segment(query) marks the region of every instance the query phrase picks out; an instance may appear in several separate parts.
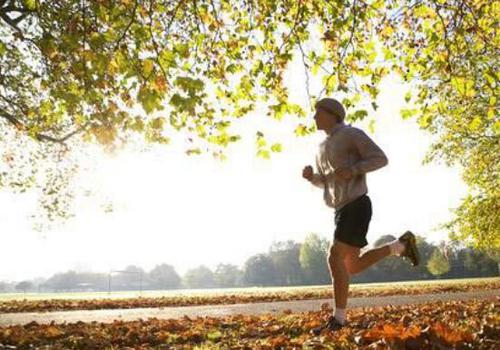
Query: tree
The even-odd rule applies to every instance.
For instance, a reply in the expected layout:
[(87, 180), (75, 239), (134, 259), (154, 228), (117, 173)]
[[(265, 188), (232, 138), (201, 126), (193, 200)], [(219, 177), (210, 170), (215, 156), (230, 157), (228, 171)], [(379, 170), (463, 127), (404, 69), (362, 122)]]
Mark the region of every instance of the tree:
[(63, 273), (58, 273), (49, 278), (45, 283), (45, 287), (51, 288), (56, 291), (65, 291), (75, 289), (78, 283), (77, 273), (71, 270)]
[(138, 290), (146, 285), (145, 277), (148, 277), (143, 268), (135, 265), (128, 265), (125, 269), (121, 270), (112, 271), (112, 285), (114, 289), (131, 290)]
[(438, 276), (442, 275), (446, 273), (450, 270), (450, 266), (448, 261), (440, 249), (436, 247), (427, 263), (427, 267), (430, 273), (436, 276)]
[(306, 236), (301, 246), (299, 258), (301, 267), (304, 272), (306, 284), (325, 284), (330, 283), (330, 274), (327, 261), (327, 257), (329, 244), (328, 240), (325, 239), (314, 233), (311, 233)]
[(476, 250), (470, 249), (464, 249), (463, 263), (467, 274), (472, 277), (476, 277), (496, 275), (498, 270), (498, 266), (497, 262), (489, 257), (488, 255), (481, 251)]
[(287, 241), (275, 242), (274, 241), (270, 248), (269, 255), (275, 267), (276, 282), (280, 285), (300, 285), (304, 283), (304, 276), (299, 259), (301, 244), (293, 241), (292, 239)]
[(264, 254), (258, 254), (251, 257), (245, 262), (244, 271), (244, 280), (247, 285), (256, 286), (264, 286), (277, 285), (276, 280), (276, 273), (274, 264), (272, 260), (268, 255)]
[[(481, 249), (500, 248), (499, 187), (499, 162), (500, 123), (496, 117), (499, 74), (496, 65), (498, 54), (496, 27), (499, 10), (496, 2), (451, 0), (393, 1), (248, 1), (240, 2), (203, 0), (165, 3), (151, 0), (111, 1), (70, 0), (65, 2), (4, 0), (0, 4), (0, 140), (5, 146), (5, 166), (0, 172), (0, 184), (24, 190), (34, 186), (46, 190), (41, 205), (50, 218), (66, 216), (71, 197), (65, 176), (78, 170), (68, 150), (81, 149), (81, 142), (96, 142), (111, 149), (140, 135), (149, 142), (168, 143), (172, 131), (181, 131), (191, 143), (186, 153), (197, 154), (206, 150), (223, 157), (223, 148), (241, 139), (230, 130), (233, 121), (251, 113), (259, 103), (264, 103), (268, 116), (280, 120), (287, 114), (298, 115), (295, 133), (300, 136), (315, 130), (311, 121), (302, 121), (315, 99), (336, 92), (349, 110), (347, 121), (359, 121), (376, 109), (380, 81), (391, 72), (395, 72), (412, 85), (406, 98), (410, 105), (401, 112), (402, 118), (415, 118), (420, 126), (437, 137), (426, 161), (443, 160), (449, 164), (460, 164), (470, 190), (447, 227), (455, 238)], [(308, 107), (292, 102), (283, 80), (284, 71), (296, 55), (304, 63)], [(257, 154), (264, 158), (281, 149), (279, 143), (266, 143), (264, 131), (256, 134)], [(324, 87), (318, 93), (311, 93), (308, 82), (311, 74), (320, 77)], [(46, 162), (66, 167), (65, 171), (57, 171)]]
[(220, 288), (229, 287), (233, 287), (238, 286), (242, 284), (243, 273), (236, 265), (228, 264), (218, 264), (215, 270), (214, 275), (214, 281), (217, 287), (222, 287)]
[(32, 282), (28, 281), (22, 281), (17, 284), (16, 284), (15, 288), (17, 291), (21, 291), (24, 293), (25, 293), (29, 290), (33, 289), (34, 286)]
[(488, 249), (486, 253), (489, 258), (496, 262), (497, 266), (497, 274), (500, 275), (500, 249)]
[(215, 286), (214, 277), (213, 272), (207, 267), (203, 265), (198, 267), (187, 271), (183, 278), (183, 284), (188, 288), (211, 288)]
[(55, 274), (39, 285), (42, 287), (57, 291), (71, 291), (91, 289), (96, 290), (108, 290), (108, 275), (103, 273), (82, 272), (78, 272), (71, 270), (64, 272)]
[(173, 289), (181, 287), (181, 279), (175, 270), (173, 266), (166, 264), (161, 264), (154, 267), (148, 274), (150, 283), (152, 287), (162, 289)]
[(499, 14), (498, 5), (488, 1), (424, 1), (408, 6), (409, 11), (404, 11), (399, 27), (394, 27), (398, 35), (391, 36), (388, 44), (401, 52), (397, 61), (404, 78), (414, 82), (415, 88), (407, 97), (408, 101), (412, 100), (413, 107), (402, 111), (404, 116), (416, 118), (421, 128), (437, 136), (425, 161), (442, 160), (448, 165), (457, 164), (463, 168), (463, 177), (469, 188), (469, 192), (455, 212), (454, 219), (445, 225), (454, 239), (483, 250), (500, 247), (500, 219), (497, 214), (500, 208), (500, 182), (498, 175), (500, 168), (500, 155), (498, 149), (500, 142), (500, 122), (496, 116), (499, 71), (495, 68), (498, 58), (498, 45), (493, 44), (497, 39), (494, 27)]

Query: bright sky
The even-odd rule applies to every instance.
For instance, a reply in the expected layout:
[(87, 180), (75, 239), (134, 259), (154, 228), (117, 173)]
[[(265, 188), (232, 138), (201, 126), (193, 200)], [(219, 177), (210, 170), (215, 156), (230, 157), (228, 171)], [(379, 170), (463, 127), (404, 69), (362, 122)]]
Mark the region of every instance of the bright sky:
[[(44, 276), (70, 269), (100, 271), (123, 268), (129, 264), (136, 264), (148, 270), (162, 262), (174, 265), (180, 274), (203, 263), (212, 268), (219, 262), (241, 265), (252, 255), (267, 250), (273, 241), (290, 239), (301, 241), (308, 232), (315, 232), (331, 239), (334, 230), (333, 211), (323, 203), (321, 191), (301, 178), (302, 167), (313, 163), (317, 146), (325, 136), (321, 133), (300, 138), (292, 133), (298, 119), (290, 116), (279, 123), (257, 114), (243, 118), (237, 127), (244, 139), (227, 151), (228, 161), (221, 162), (208, 155), (186, 157), (181, 141), (168, 146), (157, 147), (147, 152), (126, 152), (111, 156), (96, 154), (93, 158), (94, 169), (83, 172), (81, 182), (99, 195), (77, 199), (77, 217), (52, 231), (41, 233), (33, 230), (28, 216), (37, 207), (31, 195), (11, 195), (4, 190), (0, 192), (0, 280), (16, 280)], [(399, 114), (406, 88), (391, 77), (384, 82), (377, 112), (369, 117), (365, 123), (355, 124), (368, 132), (367, 123), (372, 118), (376, 119), (375, 134), (370, 134), (388, 155), (390, 165), (368, 175), (368, 187), (374, 210), (368, 237), (370, 244), (383, 234), (399, 235), (408, 228), (436, 243), (447, 236), (435, 228), (451, 217), (450, 209), (457, 206), (466, 189), (457, 170), (436, 164), (422, 166), (421, 162), (431, 140), (428, 134), (418, 129), (415, 121), (402, 121)], [(271, 141), (282, 141), (283, 153), (274, 153), (270, 161), (255, 157), (254, 134), (259, 129), (265, 129)], [(286, 79), (292, 88), (292, 99), (305, 99), (303, 68), (295, 67)], [(113, 203), (114, 211), (106, 214), (102, 208), (102, 197)]]

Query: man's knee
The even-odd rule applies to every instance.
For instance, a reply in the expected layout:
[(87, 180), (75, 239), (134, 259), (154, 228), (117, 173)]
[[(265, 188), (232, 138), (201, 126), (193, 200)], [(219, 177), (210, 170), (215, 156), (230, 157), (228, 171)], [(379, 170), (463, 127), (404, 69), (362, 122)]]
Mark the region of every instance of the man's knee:
[(356, 261), (351, 260), (353, 259), (349, 259), (345, 261), (345, 263), (346, 269), (350, 275), (354, 275), (360, 273), (361, 271), (360, 267), (359, 266)]

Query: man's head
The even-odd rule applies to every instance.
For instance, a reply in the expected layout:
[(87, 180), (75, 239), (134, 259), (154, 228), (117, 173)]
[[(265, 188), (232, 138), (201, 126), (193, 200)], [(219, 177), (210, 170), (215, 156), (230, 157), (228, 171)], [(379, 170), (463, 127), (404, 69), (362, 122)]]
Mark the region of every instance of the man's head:
[(314, 117), (316, 124), (318, 130), (323, 130), (327, 132), (333, 128), (337, 123), (343, 123), (345, 116), (345, 110), (341, 103), (335, 99), (331, 98), (324, 98), (317, 101), (315, 105), (316, 111)]

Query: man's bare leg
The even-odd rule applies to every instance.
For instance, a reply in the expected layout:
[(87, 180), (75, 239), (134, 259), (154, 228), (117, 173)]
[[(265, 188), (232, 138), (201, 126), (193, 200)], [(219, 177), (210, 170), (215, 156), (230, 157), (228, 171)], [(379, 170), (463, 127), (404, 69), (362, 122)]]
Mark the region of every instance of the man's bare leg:
[(389, 245), (384, 245), (377, 248), (370, 249), (359, 256), (359, 250), (358, 253), (354, 252), (346, 256), (346, 267), (349, 274), (356, 274), (364, 270), (378, 262), (387, 256), (391, 255), (391, 251)]
[(345, 310), (347, 305), (350, 276), (346, 265), (346, 261), (351, 254), (359, 254), (360, 248), (352, 246), (334, 239), (334, 242), (331, 247), (328, 259), (329, 266), (333, 282), (333, 291), (335, 302), (336, 310)]
[[(381, 260), (385, 257), (393, 254), (398, 255), (404, 251), (408, 251), (408, 247), (415, 243), (411, 233), (406, 233), (400, 239), (407, 235), (404, 243), (398, 239), (381, 247), (369, 250), (360, 256), (360, 248), (342, 242), (335, 239), (330, 249), (328, 260), (328, 264), (332, 278), (333, 292), (335, 303), (335, 311), (333, 315), (329, 317), (328, 321), (324, 324), (311, 330), (313, 334), (318, 335), (326, 328), (334, 331), (342, 328), (346, 321), (346, 317), (345, 310), (347, 306), (350, 275), (361, 271)], [(418, 256), (413, 259), (418, 265)], [(418, 254), (415, 247), (413, 249), (416, 255)]]
[(398, 255), (402, 253), (404, 249), (404, 244), (397, 239), (380, 247), (374, 248), (367, 251), (360, 255), (355, 250), (348, 250), (349, 253), (346, 256), (346, 268), (349, 274), (351, 275), (359, 273), (378, 262), (384, 258), (391, 255)]
[(350, 254), (355, 254), (359, 255), (360, 248), (354, 247), (334, 239), (334, 241), (330, 248), (328, 259), (328, 264), (332, 279), (333, 294), (335, 301), (335, 310), (334, 315), (330, 316), (326, 323), (313, 329), (312, 334), (319, 335), (323, 329), (336, 330), (342, 328), (345, 322), (345, 310), (347, 305), (349, 284), (350, 277), (346, 265), (346, 257)]
[[(340, 310), (341, 322), (345, 320), (343, 313), (347, 306), (350, 275), (358, 273), (373, 265), (379, 261), (395, 252), (399, 252), (405, 246), (401, 243), (396, 241), (377, 248), (371, 249), (365, 252), (360, 257), (360, 248), (355, 246), (350, 245), (335, 239), (330, 249), (330, 253), (328, 258), (328, 262), (333, 282), (333, 292), (335, 301), (336, 311)], [(336, 314), (336, 317), (340, 315)]]

